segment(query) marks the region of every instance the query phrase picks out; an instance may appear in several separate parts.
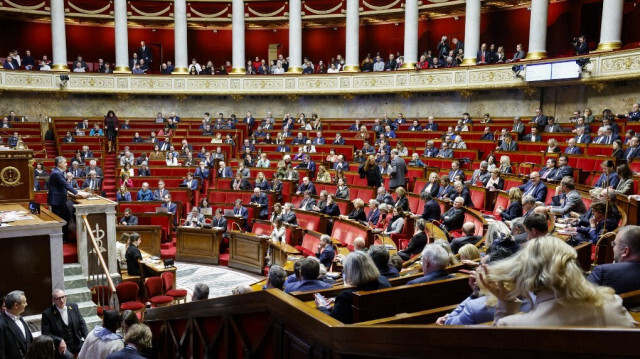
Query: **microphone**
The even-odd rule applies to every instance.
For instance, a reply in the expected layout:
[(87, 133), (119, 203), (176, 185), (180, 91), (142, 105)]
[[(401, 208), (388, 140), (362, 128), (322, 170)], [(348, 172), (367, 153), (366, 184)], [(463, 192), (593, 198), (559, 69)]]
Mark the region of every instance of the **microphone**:
[(245, 232), (241, 227), (238, 222), (232, 222), (232, 224), (238, 227), (238, 231), (241, 233), (245, 233)]

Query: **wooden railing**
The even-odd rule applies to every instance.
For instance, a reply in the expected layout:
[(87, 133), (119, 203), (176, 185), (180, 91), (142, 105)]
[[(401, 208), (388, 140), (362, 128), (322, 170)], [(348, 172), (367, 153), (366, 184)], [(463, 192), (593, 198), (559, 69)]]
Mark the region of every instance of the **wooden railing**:
[(97, 305), (114, 309), (119, 308), (115, 285), (112, 279), (106, 262), (102, 254), (101, 248), (103, 244), (96, 239), (87, 219), (83, 214), (82, 220), (91, 243), (91, 249), (89, 257), (89, 276), (88, 281), (94, 292), (98, 301)]

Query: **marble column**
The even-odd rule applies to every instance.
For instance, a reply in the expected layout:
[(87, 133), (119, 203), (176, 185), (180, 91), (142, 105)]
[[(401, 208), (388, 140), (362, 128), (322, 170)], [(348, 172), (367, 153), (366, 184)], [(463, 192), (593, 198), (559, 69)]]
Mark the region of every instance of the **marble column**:
[(245, 56), (245, 23), (244, 0), (233, 0), (232, 3), (232, 69), (231, 74), (245, 74), (246, 69), (244, 67), (246, 59)]
[(65, 23), (64, 0), (50, 0), (51, 16), (52, 45), (53, 53), (53, 63), (51, 67), (52, 71), (69, 71), (69, 68), (67, 64), (67, 55), (66, 42)]
[(346, 38), (345, 61), (345, 65), (342, 72), (359, 72), (360, 68), (359, 67), (359, 0), (347, 0), (346, 9)]
[(601, 25), (600, 41), (596, 51), (609, 51), (616, 50), (622, 47), (621, 36), (623, 20), (623, 16), (624, 0), (603, 0), (603, 7)]
[(547, 57), (546, 46), (547, 30), (548, 0), (532, 0), (531, 4), (530, 19), (530, 31), (528, 52), (525, 59), (530, 60), (542, 59)]
[(171, 74), (188, 74), (188, 62), (187, 35), (187, 23), (186, 4), (186, 0), (174, 0), (174, 24), (175, 58), (175, 68)]
[(115, 58), (115, 66), (114, 73), (131, 73), (131, 70), (128, 65), (129, 58), (128, 49), (128, 36), (127, 13), (127, 0), (114, 0), (114, 17), (115, 39), (115, 49), (116, 53)]
[(290, 0), (289, 3), (289, 66), (287, 72), (290, 73), (302, 73), (302, 31), (301, 8), (301, 0)]
[(405, 14), (404, 37), (404, 62), (402, 66), (403, 69), (415, 69), (415, 66), (418, 60), (418, 0), (405, 0)]
[(468, 66), (475, 65), (476, 63), (477, 52), (479, 51), (480, 43), (481, 4), (479, 0), (467, 0), (466, 3), (465, 28), (464, 49), (464, 56), (462, 64), (464, 66)]

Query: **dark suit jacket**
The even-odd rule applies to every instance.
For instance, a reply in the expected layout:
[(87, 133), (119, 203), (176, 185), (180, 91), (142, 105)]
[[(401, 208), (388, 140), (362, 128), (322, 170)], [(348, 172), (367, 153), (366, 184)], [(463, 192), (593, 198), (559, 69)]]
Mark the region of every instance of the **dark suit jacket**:
[(221, 177), (233, 177), (233, 173), (231, 168), (230, 167), (226, 167), (222, 170), (218, 170), (218, 174), (216, 175), (220, 178)]
[(440, 270), (438, 271), (432, 272), (422, 277), (407, 282), (407, 285), (410, 285), (430, 282), (433, 281), (448, 279), (453, 277), (454, 276), (450, 274), (444, 270)]
[(511, 220), (515, 218), (521, 217), (523, 213), (522, 204), (519, 202), (512, 202), (501, 214), (502, 219), (505, 220)]
[(432, 199), (426, 202), (425, 202), (421, 216), (421, 217), (427, 221), (438, 220), (440, 219), (441, 214), (441, 210), (439, 205), (438, 202)]
[(363, 209), (355, 209), (348, 215), (349, 219), (350, 219), (358, 221), (366, 221), (366, 215)]
[(509, 144), (506, 143), (506, 141), (503, 141), (500, 145), (500, 147), (499, 147), (501, 151), (518, 151), (518, 144), (514, 141), (513, 141)]
[(374, 225), (376, 225), (378, 223), (380, 214), (380, 212), (376, 207), (376, 210), (369, 211), (368, 215), (367, 216), (367, 222), (371, 223)]
[(469, 189), (466, 187), (461, 191), (463, 192), (459, 193), (455, 190), (451, 192), (449, 198), (453, 201), (457, 197), (462, 197), (464, 200), (464, 206), (469, 207), (474, 207), (474, 205), (471, 198)]
[(20, 319), (25, 329), (26, 338), (22, 334), (22, 333), (16, 324), (9, 318), (7, 314), (4, 313), (0, 315), (0, 359), (12, 359), (16, 358), (18, 359), (26, 357), (27, 350), (33, 339), (32, 335), (26, 322), (21, 317)]
[(467, 244), (471, 244), (475, 245), (481, 238), (480, 236), (474, 236), (466, 236), (453, 239), (450, 246), (453, 253), (457, 254), (459, 249), (463, 246)]
[(309, 182), (309, 184), (307, 185), (303, 183), (298, 187), (298, 192), (299, 190), (301, 194), (302, 193), (307, 190), (311, 191), (311, 195), (316, 195), (316, 191), (315, 187), (313, 183)]
[[(42, 314), (41, 333), (52, 337), (57, 345), (58, 347), (61, 340), (64, 339), (64, 331), (62, 317), (54, 305), (44, 310)], [(74, 337), (74, 341), (75, 347), (68, 346), (68, 350), (73, 353), (78, 352), (81, 346), (82, 341), (88, 334), (88, 330), (85, 321), (80, 312), (76, 303), (67, 303), (68, 310), (67, 308), (69, 322), (69, 326), (71, 326)]]
[(487, 50), (483, 52), (481, 50), (477, 52), (477, 61), (479, 64), (482, 60), (482, 56), (484, 55), (484, 63), (491, 64), (493, 59), (490, 52), (490, 51)]
[(581, 154), (582, 152), (581, 148), (576, 146), (577, 147), (567, 147), (564, 152), (566, 154)]
[[(543, 182), (539, 182), (531, 194), (535, 199), (537, 201), (544, 202), (546, 198), (547, 192), (547, 188)], [(529, 190), (533, 184), (529, 181), (519, 187), (523, 194)]]
[(575, 136), (574, 138), (576, 141), (576, 143), (583, 143), (588, 144), (592, 142), (592, 138), (587, 134), (585, 132), (585, 134), (581, 136), (581, 142), (578, 142), (578, 141), (580, 138), (580, 136)]
[(557, 168), (553, 178), (551, 179), (556, 180), (561, 180), (563, 177), (568, 176), (573, 177), (573, 170), (571, 167), (567, 166), (562, 166), (564, 167)]
[(255, 194), (251, 196), (250, 202), (259, 204), (261, 205), (259, 215), (262, 218), (266, 218), (268, 215), (269, 202), (268, 197), (266, 194), (262, 193), (258, 196), (255, 195)]
[(416, 254), (421, 253), (427, 243), (428, 239), (426, 233), (421, 231), (412, 237), (407, 247), (402, 252), (408, 255), (409, 257)]
[(131, 347), (125, 347), (119, 351), (112, 353), (107, 356), (107, 359), (146, 359), (145, 357), (141, 355), (138, 351)]
[(630, 147), (626, 149), (623, 156), (623, 159), (626, 160), (640, 157), (640, 147), (637, 147), (635, 148)]
[(611, 287), (615, 290), (616, 294), (624, 293), (640, 289), (640, 262), (629, 262), (606, 264), (596, 266), (588, 278), (589, 281), (599, 285)]
[(316, 256), (322, 265), (323, 264), (327, 269), (328, 270), (329, 269), (335, 257), (335, 252), (332, 246), (331, 245), (327, 245), (321, 253), (320, 252), (316, 253)]
[(136, 216), (132, 215), (128, 217), (130, 218), (128, 220), (127, 217), (123, 216), (120, 221), (120, 223), (124, 223), (127, 225), (138, 225), (138, 219)]
[(327, 205), (319, 212), (325, 214), (326, 214), (330, 216), (337, 216), (341, 215), (339, 206), (335, 203), (330, 204), (332, 205)]
[(48, 181), (49, 185), (47, 200), (47, 204), (54, 206), (61, 206), (66, 204), (67, 198), (67, 191), (77, 195), (77, 191), (64, 179), (64, 173), (57, 168), (54, 168), (51, 173)]
[(297, 218), (294, 212), (290, 211), (290, 212), (285, 214), (283, 211), (282, 218), (283, 222), (295, 225), (297, 225)]
[[(552, 168), (544, 167), (538, 172), (541, 178), (553, 179), (557, 170), (555, 167)], [(546, 177), (544, 177), (545, 175), (546, 173)]]
[(145, 44), (144, 50), (141, 46), (137, 51), (138, 55), (138, 59), (142, 59), (144, 60), (146, 65), (150, 65), (149, 64), (152, 60), (152, 53), (150, 47)]
[(535, 138), (532, 134), (528, 134), (524, 136), (523, 141), (527, 142), (531, 142), (533, 137), (533, 141), (538, 142), (542, 141), (541, 140), (541, 136), (540, 135), (536, 135)]
[(334, 318), (346, 324), (349, 324), (353, 322), (353, 293), (357, 291), (368, 291), (386, 288), (390, 288), (391, 286), (387, 278), (379, 275), (378, 279), (368, 283), (362, 284), (360, 286), (348, 288), (342, 291), (336, 298), (333, 310), (330, 312), (324, 308), (319, 309)]
[(448, 231), (457, 230), (461, 228), (463, 224), (464, 220), (464, 210), (460, 208), (461, 209), (457, 209), (453, 207), (446, 212), (441, 216), (443, 223), (446, 227)]
[(406, 196), (405, 197), (399, 198), (397, 200), (394, 205), (394, 207), (399, 208), (403, 208), (401, 209), (405, 212), (409, 211), (409, 202)]
[[(92, 181), (94, 181), (93, 188), (95, 190), (99, 190), (101, 187), (101, 183), (100, 179), (97, 178)], [(89, 188), (90, 183), (90, 179), (85, 179), (81, 187), (82, 189), (86, 189)]]
[(218, 218), (214, 216), (212, 219), (212, 226), (215, 227), (220, 227), (225, 229), (226, 231), (227, 227), (227, 222), (226, 218), (222, 216), (219, 218)]
[(300, 204), (300, 206), (299, 208), (303, 210), (311, 211), (314, 205), (315, 206), (316, 205), (316, 201), (312, 198), (307, 199), (309, 200), (303, 198), (303, 199)]

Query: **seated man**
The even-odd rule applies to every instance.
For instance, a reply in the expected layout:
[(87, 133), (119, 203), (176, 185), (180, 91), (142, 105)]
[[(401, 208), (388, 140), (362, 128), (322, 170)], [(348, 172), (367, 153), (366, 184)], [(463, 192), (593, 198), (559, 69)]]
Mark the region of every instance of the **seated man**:
[(458, 251), (463, 245), (470, 244), (475, 245), (479, 241), (483, 238), (483, 237), (475, 235), (476, 228), (474, 222), (467, 222), (463, 224), (462, 229), (464, 235), (463, 237), (455, 238), (452, 241), (450, 246), (453, 253), (458, 255)]
[(396, 253), (401, 257), (403, 261), (407, 261), (413, 256), (417, 254), (421, 253), (427, 243), (428, 239), (425, 229), (426, 221), (421, 218), (416, 221), (416, 232), (405, 249)]
[(605, 202), (593, 202), (590, 207), (590, 209), (592, 216), (589, 220), (587, 226), (578, 226), (576, 229), (579, 241), (588, 241), (597, 244), (603, 233), (603, 231), (610, 232), (614, 231), (618, 226), (618, 220), (613, 216), (605, 216), (607, 210)]
[(267, 219), (269, 212), (269, 200), (268, 196), (264, 193), (262, 191), (259, 187), (254, 188), (254, 193), (251, 197), (250, 204), (254, 204), (258, 206), (259, 210), (260, 210), (258, 215), (260, 219)]
[(310, 190), (306, 190), (302, 193), (304, 193), (304, 197), (300, 204), (299, 209), (301, 209), (307, 211), (312, 211), (314, 206), (316, 205), (316, 201), (311, 196), (311, 192)]
[(564, 153), (569, 155), (574, 154), (582, 154), (582, 152), (581, 148), (576, 146), (576, 141), (574, 138), (570, 138), (567, 142), (568, 147), (565, 149)]
[(518, 146), (517, 142), (514, 141), (511, 135), (507, 133), (503, 137), (504, 140), (501, 143), (496, 149), (502, 151), (518, 151)]
[(579, 193), (575, 189), (575, 184), (573, 178), (567, 176), (562, 179), (560, 185), (556, 189), (556, 194), (552, 199), (552, 206), (548, 207), (550, 212), (556, 214), (568, 215), (572, 212), (576, 212), (580, 214), (587, 212), (586, 207)]
[(464, 213), (463, 206), (465, 201), (463, 197), (456, 197), (454, 201), (453, 200), (453, 205), (448, 211), (441, 215), (442, 223), (446, 230), (451, 231), (457, 230), (462, 228), (464, 220)]
[(321, 236), (316, 255), (322, 265), (323, 264), (328, 270), (332, 264), (335, 257), (335, 252), (332, 243), (331, 237), (325, 234)]
[(177, 206), (176, 204), (172, 202), (170, 194), (166, 194), (164, 197), (164, 201), (161, 206), (162, 208), (166, 208), (168, 213), (171, 213), (173, 218), (173, 222), (174, 226), (178, 226), (177, 215), (176, 217), (177, 211)]
[(298, 271), (300, 279), (299, 281), (291, 282), (285, 285), (285, 293), (311, 291), (330, 288), (330, 284), (318, 279), (320, 274), (320, 261), (316, 258), (312, 257), (308, 257), (303, 259), (299, 260), (300, 263)]
[(101, 181), (98, 179), (95, 171), (90, 171), (87, 177), (83, 183), (81, 187), (83, 190), (94, 191), (99, 191), (101, 187)]
[(598, 285), (612, 287), (618, 295), (619, 294), (634, 291), (640, 289), (640, 226), (636, 226), (628, 225), (621, 229), (617, 234), (613, 243), (614, 263), (610, 264), (597, 265), (587, 279)]
[(369, 248), (368, 253), (371, 258), (378, 269), (380, 273), (380, 275), (386, 277), (387, 279), (392, 278), (399, 277), (399, 273), (397, 269), (389, 264), (389, 259), (390, 257), (388, 249), (383, 245), (374, 245)]
[(197, 190), (198, 188), (198, 180), (194, 179), (194, 177), (192, 173), (188, 173), (187, 176), (187, 177), (182, 183), (182, 184), (191, 190)]
[(142, 188), (138, 191), (137, 197), (137, 201), (154, 201), (153, 192), (149, 189), (149, 185), (146, 181), (142, 184)]
[(158, 189), (153, 192), (153, 200), (158, 201), (162, 201), (169, 192), (166, 188), (165, 190), (165, 185), (164, 181), (160, 180), (159, 182), (158, 180)]
[(296, 214), (292, 211), (293, 205), (294, 204), (289, 203), (285, 203), (285, 204), (282, 211), (282, 219), (284, 223), (292, 224), (293, 225), (297, 225), (297, 219)]
[(308, 190), (309, 191), (311, 195), (316, 195), (316, 190), (314, 185), (309, 179), (309, 177), (304, 177), (303, 179), (303, 183), (299, 186), (297, 191), (296, 194), (300, 194), (303, 193)]
[(126, 208), (124, 212), (124, 215), (121, 219), (119, 223), (121, 225), (131, 226), (134, 225), (138, 225), (138, 219), (137, 217), (132, 215), (132, 212), (130, 208)]
[(184, 226), (191, 227), (199, 227), (203, 225), (205, 220), (205, 218), (203, 214), (199, 213), (199, 210), (197, 206), (194, 206), (189, 214), (188, 214), (184, 223)]
[(452, 278), (453, 276), (446, 271), (446, 268), (449, 262), (449, 255), (446, 250), (437, 244), (432, 243), (426, 245), (422, 253), (421, 265), (424, 276), (407, 282), (407, 285), (410, 285)]
[(522, 192), (522, 196), (530, 195), (534, 197), (536, 201), (540, 202), (544, 202), (546, 198), (547, 194), (547, 188), (541, 180), (540, 176), (538, 172), (532, 172), (530, 175), (530, 180), (526, 183), (518, 187)]

